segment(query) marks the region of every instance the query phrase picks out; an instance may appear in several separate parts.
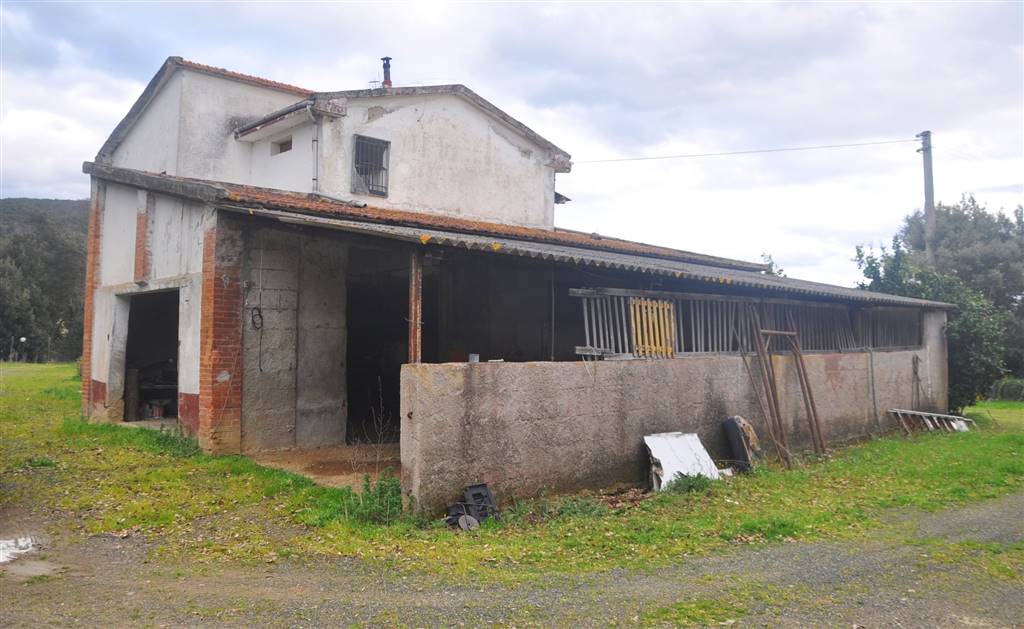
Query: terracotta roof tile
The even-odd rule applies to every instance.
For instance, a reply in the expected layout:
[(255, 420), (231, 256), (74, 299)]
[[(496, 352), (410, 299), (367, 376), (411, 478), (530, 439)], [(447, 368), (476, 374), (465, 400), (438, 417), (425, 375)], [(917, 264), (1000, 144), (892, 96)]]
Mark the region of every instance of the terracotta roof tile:
[(262, 208), (294, 213), (347, 219), (366, 222), (512, 239), (700, 264), (714, 267), (759, 272), (767, 268), (763, 264), (713, 256), (570, 230), (520, 226), (439, 214), (373, 207), (328, 198), (324, 196), (217, 181), (160, 174), (89, 162), (83, 163), (83, 172), (111, 181), (145, 189), (152, 189), (190, 198), (195, 198), (229, 208)]
[(728, 268), (751, 270), (763, 270), (762, 264), (718, 257), (570, 230), (541, 228), (511, 225), (458, 217), (356, 205), (328, 199), (320, 196), (228, 183), (216, 182), (228, 191), (228, 200), (242, 205), (253, 204), (267, 208), (301, 213), (343, 217), (376, 222), (433, 228), (466, 233), (507, 237), (534, 241), (656, 257), (667, 259), (694, 262)]
[(236, 72), (175, 57), (175, 61), (179, 66), (208, 74), (224, 77), (251, 84), (289, 92), (305, 97), (312, 95), (314, 91), (292, 85), (255, 76)]

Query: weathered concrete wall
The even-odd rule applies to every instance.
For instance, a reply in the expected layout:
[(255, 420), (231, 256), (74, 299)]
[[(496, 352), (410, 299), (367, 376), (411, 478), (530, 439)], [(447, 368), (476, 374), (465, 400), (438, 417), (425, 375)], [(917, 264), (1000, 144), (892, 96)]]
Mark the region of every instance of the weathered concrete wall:
[[(134, 126), (114, 153), (113, 165), (153, 172), (249, 184), (252, 144), (234, 140), (234, 131), (237, 127), (300, 100), (296, 94), (230, 80), (187, 69), (178, 69), (170, 79)], [(310, 144), (305, 143), (299, 151), (309, 156)]]
[[(345, 301), (346, 248), (336, 241), (305, 236), (293, 231), (261, 227), (246, 231), (245, 295), (243, 320), (243, 351), (242, 450), (247, 452), (282, 448), (327, 446), (344, 442), (347, 413), (345, 370), (346, 350)], [(262, 313), (262, 324), (254, 315), (255, 309)]]
[[(405, 491), (414, 495), (420, 508), (433, 512), (451, 503), (468, 483), (488, 482), (501, 499), (538, 493), (542, 490), (563, 491), (642, 481), (647, 467), (641, 436), (661, 431), (696, 431), (713, 455), (724, 457), (727, 451), (719, 422), (736, 413), (751, 421), (765, 440), (764, 421), (740, 355), (692, 355), (681, 358), (653, 361), (411, 364), (402, 367), (402, 480)], [(914, 395), (913, 362), (919, 360), (921, 407), (944, 410), (946, 382), (922, 375), (936, 372), (931, 364), (939, 353), (924, 348), (912, 351), (806, 355), (806, 364), (826, 437), (832, 444), (891, 427), (884, 413), (888, 408), (911, 406)], [(787, 431), (793, 446), (806, 446), (810, 440), (802, 400), (791, 356), (774, 357)]]
[[(323, 191), (345, 198), (355, 198), (372, 205), (438, 213), (515, 224), (551, 228), (553, 224), (555, 174), (546, 151), (523, 138), (457, 96), (441, 94), (413, 98), (405, 97), (361, 99), (348, 99), (346, 116), (325, 121), (322, 134), (321, 185)], [(352, 190), (352, 162), (355, 134), (390, 141), (389, 189), (387, 198), (354, 194)]]
[(133, 188), (108, 183), (103, 220), (103, 232), (101, 238), (101, 249), (100, 284), (106, 286), (134, 281), (134, 250), (135, 246), (137, 214), (140, 207), (145, 207), (145, 193)]
[[(300, 100), (295, 94), (247, 84), (192, 71), (182, 70), (183, 82), (177, 174), (192, 177), (250, 184), (251, 143), (235, 141), (234, 130), (242, 125)], [(309, 144), (295, 149), (309, 151)]]
[(113, 164), (117, 166), (160, 173), (177, 174), (178, 156), (179, 128), (182, 95), (183, 73), (178, 71), (167, 82), (153, 101), (136, 122), (131, 131), (117, 148), (112, 157)]
[[(318, 152), (320, 190), (344, 198), (353, 198), (378, 206), (436, 213), (530, 226), (553, 228), (555, 173), (550, 153), (455, 94), (347, 99), (345, 115), (317, 122), (319, 145), (313, 142), (314, 122), (302, 123), (271, 137), (255, 141), (235, 140), (234, 130), (302, 99), (294, 93), (239, 82), (188, 69), (179, 69), (168, 81), (113, 154), (114, 165), (169, 174), (309, 192), (313, 190), (314, 154)], [(383, 198), (352, 193), (352, 161), (356, 133), (391, 142), (388, 197)], [(292, 136), (292, 150), (274, 155), (270, 143)]]
[[(197, 400), (199, 392), (201, 285), (203, 238), (204, 229), (214, 221), (213, 211), (203, 205), (115, 184), (107, 184), (105, 190), (100, 221), (102, 229), (98, 239), (99, 279), (92, 300), (89, 373), (96, 387), (105, 391), (103, 403), (89, 409), (90, 415), (114, 421), (121, 420), (125, 354), (131, 295), (152, 291), (179, 290), (178, 368), (179, 413), (184, 424), (191, 430), (197, 418)], [(146, 264), (140, 266), (138, 258), (146, 255)], [(145, 268), (144, 276), (137, 277), (138, 268)]]

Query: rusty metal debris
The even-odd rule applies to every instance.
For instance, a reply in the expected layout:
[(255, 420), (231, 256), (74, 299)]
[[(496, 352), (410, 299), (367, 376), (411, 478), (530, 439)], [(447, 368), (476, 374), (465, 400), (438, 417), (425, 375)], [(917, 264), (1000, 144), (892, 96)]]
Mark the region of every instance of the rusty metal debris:
[(974, 421), (965, 417), (920, 411), (900, 409), (891, 409), (887, 412), (898, 421), (902, 429), (909, 435), (915, 432), (939, 431), (948, 432), (966, 432), (970, 430), (970, 426)]
[[(786, 313), (789, 330), (765, 329), (762, 325), (759, 311), (751, 304), (748, 304), (748, 320), (751, 327), (751, 338), (757, 355), (762, 384), (767, 402), (761, 406), (766, 418), (766, 426), (771, 440), (782, 461), (787, 467), (791, 466), (788, 438), (785, 431), (781, 413), (774, 364), (771, 358), (771, 341), (776, 338), (785, 339), (793, 356), (814, 448), (818, 454), (826, 453), (827, 447), (806, 369), (797, 326), (792, 313)], [(752, 380), (754, 380), (749, 365), (745, 365)]]
[(757, 463), (763, 459), (763, 454), (755, 431), (752, 425), (739, 415), (727, 418), (722, 424), (732, 453), (732, 462), (737, 471), (744, 472), (752, 470)]

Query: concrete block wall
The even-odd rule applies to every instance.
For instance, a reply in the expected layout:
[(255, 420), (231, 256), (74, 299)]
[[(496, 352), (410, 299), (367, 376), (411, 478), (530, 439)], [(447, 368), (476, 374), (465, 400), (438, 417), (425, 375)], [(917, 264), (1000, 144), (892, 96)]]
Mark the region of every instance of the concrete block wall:
[(294, 231), (263, 227), (250, 227), (245, 230), (245, 293), (242, 313), (244, 398), (242, 408), (242, 431), (241, 450), (246, 452), (296, 447), (310, 448), (344, 443), (347, 414), (345, 371), (347, 331), (345, 323), (346, 297), (345, 281), (347, 248), (336, 240), (310, 236)]
[[(753, 423), (764, 441), (768, 442), (756, 397), (740, 355), (691, 355), (671, 360), (579, 362), (410, 364), (402, 367), (401, 453), (403, 490), (415, 497), (419, 509), (436, 513), (456, 499), (465, 485), (486, 481), (500, 499), (537, 494), (544, 490), (557, 492), (643, 482), (648, 464), (642, 445), (642, 435), (666, 431), (696, 432), (714, 456), (728, 457), (720, 422), (730, 415), (742, 415)], [(927, 348), (911, 351), (806, 355), (806, 363), (826, 437), (832, 444), (891, 427), (885, 409), (912, 405), (914, 356), (922, 374), (931, 373), (936, 352)], [(788, 436), (793, 447), (806, 447), (810, 444), (808, 425), (791, 356), (774, 357)], [(923, 376), (920, 382), (922, 406), (944, 410), (945, 381)]]

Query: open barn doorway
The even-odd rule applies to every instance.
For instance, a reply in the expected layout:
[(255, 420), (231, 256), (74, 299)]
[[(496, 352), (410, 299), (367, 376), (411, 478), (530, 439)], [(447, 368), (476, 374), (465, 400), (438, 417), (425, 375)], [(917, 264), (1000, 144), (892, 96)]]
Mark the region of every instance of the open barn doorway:
[(124, 421), (173, 419), (177, 417), (178, 391), (178, 346), (179, 290), (131, 295), (126, 346), (124, 392)]
[(400, 370), (408, 355), (408, 253), (393, 247), (370, 248), (354, 247), (350, 251), (348, 275), (347, 322), (348, 333), (347, 358), (348, 422), (346, 435), (348, 444), (390, 443), (399, 441)]

